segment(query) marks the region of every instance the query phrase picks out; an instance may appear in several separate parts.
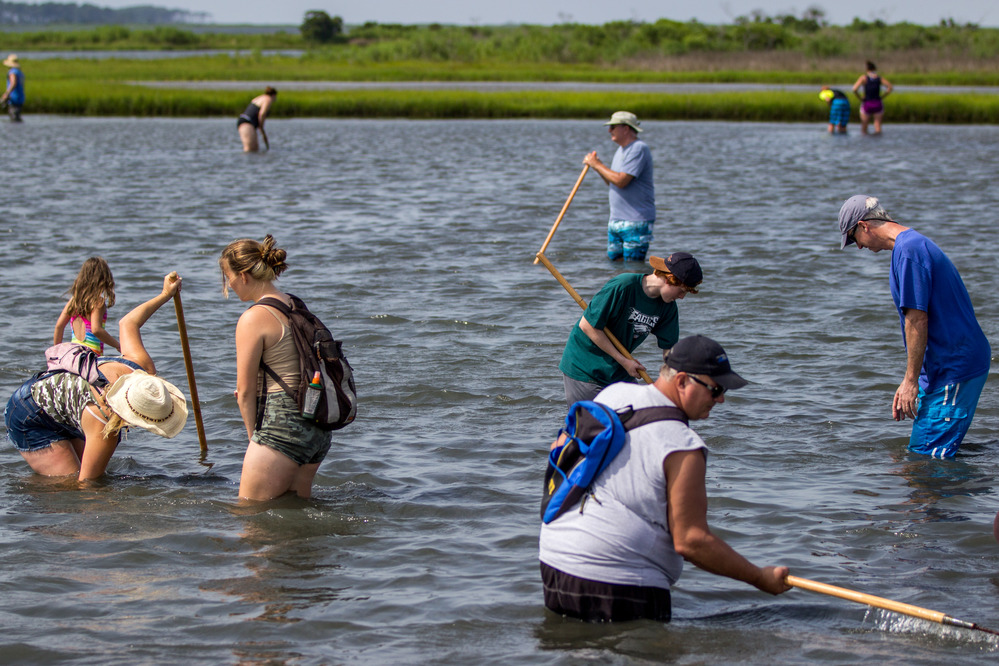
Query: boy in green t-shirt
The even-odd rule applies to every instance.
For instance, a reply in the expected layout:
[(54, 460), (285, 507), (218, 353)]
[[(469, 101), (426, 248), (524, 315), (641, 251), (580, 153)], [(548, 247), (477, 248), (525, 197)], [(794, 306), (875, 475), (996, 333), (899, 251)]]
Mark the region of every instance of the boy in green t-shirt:
[(665, 259), (653, 256), (648, 257), (654, 271), (650, 274), (624, 273), (609, 280), (593, 298), (569, 336), (559, 367), (564, 376), (566, 400), (568, 405), (580, 400), (592, 400), (606, 385), (640, 376), (638, 371), (646, 369), (638, 360), (625, 358), (612, 344), (604, 331), (608, 329), (630, 353), (635, 350), (651, 333), (657, 337), (659, 347), (665, 351), (671, 348), (679, 338), (678, 315), (675, 301), (690, 293), (697, 293), (696, 287), (702, 280), (702, 271), (696, 259), (687, 252), (675, 252)]

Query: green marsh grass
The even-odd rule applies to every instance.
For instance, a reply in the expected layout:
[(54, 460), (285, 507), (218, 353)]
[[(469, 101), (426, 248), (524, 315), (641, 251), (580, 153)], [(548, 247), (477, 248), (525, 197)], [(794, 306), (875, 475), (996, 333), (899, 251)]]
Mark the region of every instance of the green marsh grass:
[[(605, 118), (611, 110), (626, 108), (649, 120), (720, 120), (786, 122), (824, 122), (829, 112), (813, 92), (732, 92), (673, 94), (539, 91), (505, 92), (384, 90), (280, 91), (271, 118), (346, 117), (440, 119), (457, 118)], [(250, 85), (243, 91), (160, 89), (117, 83), (102, 84), (66, 80), (41, 83), (30, 89), (28, 107), (34, 113), (122, 116), (236, 116), (259, 89)], [(907, 94), (892, 95), (886, 102), (886, 122), (989, 124), (999, 123), (999, 94)], [(853, 118), (858, 120), (858, 104), (853, 102)]]
[[(91, 81), (99, 85), (103, 82), (152, 81), (237, 80), (270, 81), (278, 88), (281, 80), (310, 81), (539, 81), (566, 82), (673, 83), (705, 82), (726, 83), (821, 84), (853, 82), (861, 73), (857, 67), (850, 69), (841, 58), (815, 63), (812, 69), (793, 70), (788, 59), (744, 60), (745, 68), (739, 68), (739, 60), (731, 54), (685, 60), (685, 68), (657, 69), (643, 62), (627, 68), (579, 64), (481, 62), (471, 63), (444, 63), (420, 61), (405, 61), (363, 64), (317, 58), (308, 54), (297, 57), (252, 53), (238, 56), (225, 55), (153, 60), (31, 59), (23, 56), (22, 65), (31, 82), (65, 79)], [(993, 65), (986, 69), (957, 69), (942, 71), (900, 71), (883, 68), (884, 75), (897, 85), (999, 85), (999, 70)], [(771, 69), (760, 69), (769, 62)]]
[[(542, 118), (602, 118), (615, 109), (627, 108), (648, 119), (705, 119), (763, 121), (812, 121), (824, 119), (827, 108), (816, 97), (821, 83), (848, 85), (858, 73), (834, 69), (815, 71), (774, 71), (723, 69), (699, 71), (658, 71), (640, 68), (623, 70), (584, 64), (567, 65), (482, 62), (467, 64), (410, 61), (362, 64), (333, 61), (312, 57), (268, 56), (252, 53), (238, 56), (204, 56), (161, 60), (21, 59), (27, 79), (27, 113), (138, 116), (235, 116), (264, 85), (274, 85), (280, 92), (272, 117)], [(282, 81), (329, 81), (529, 81), (651, 83), (712, 82), (815, 85), (815, 93), (785, 92), (722, 92), (675, 95), (643, 93), (542, 91), (504, 92), (397, 90), (302, 91), (282, 90)], [(891, 95), (887, 103), (888, 122), (964, 123), (999, 123), (999, 95), (973, 94), (902, 94)], [(999, 83), (999, 73), (983, 81), (958, 73), (936, 73), (890, 76), (894, 84)], [(245, 88), (230, 90), (155, 88), (134, 84), (145, 81), (245, 81)], [(732, 67), (733, 61), (726, 58), (710, 61)]]

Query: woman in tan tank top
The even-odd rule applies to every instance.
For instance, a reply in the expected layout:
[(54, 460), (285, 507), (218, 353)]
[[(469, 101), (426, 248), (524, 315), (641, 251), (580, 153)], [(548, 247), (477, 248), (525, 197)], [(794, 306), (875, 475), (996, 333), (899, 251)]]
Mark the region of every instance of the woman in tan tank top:
[[(264, 362), (290, 387), (299, 386), (299, 358), (286, 317), (275, 309), (264, 305), (250, 307), (241, 315), (236, 328), (237, 383), (236, 398), (249, 442), (243, 464), (239, 493), (240, 499), (267, 500), (292, 491), (301, 497), (310, 497), (312, 483), (319, 466), (330, 447), (331, 435), (301, 416), (296, 401), (283, 390), (277, 382), (260, 371)], [(219, 261), (223, 276), (223, 291), (227, 297), (230, 290), (242, 301), (255, 303), (266, 297), (275, 298), (290, 305), (290, 298), (272, 283), (287, 267), (285, 250), (275, 247), (273, 236), (267, 235), (262, 243), (249, 239), (234, 240), (223, 251)], [(264, 399), (262, 416), (258, 427), (258, 395)]]

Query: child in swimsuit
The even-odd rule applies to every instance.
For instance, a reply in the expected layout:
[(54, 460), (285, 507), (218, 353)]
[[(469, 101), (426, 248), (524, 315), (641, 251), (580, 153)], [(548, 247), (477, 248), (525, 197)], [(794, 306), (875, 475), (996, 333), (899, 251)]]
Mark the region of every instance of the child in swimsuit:
[(105, 343), (120, 351), (120, 343), (104, 329), (104, 324), (107, 319), (107, 309), (115, 304), (115, 282), (107, 262), (101, 257), (91, 257), (84, 262), (69, 292), (70, 298), (58, 318), (54, 333), (53, 344), (60, 344), (63, 340), (65, 325), (70, 324), (72, 328), (72, 343), (84, 345), (102, 355)]

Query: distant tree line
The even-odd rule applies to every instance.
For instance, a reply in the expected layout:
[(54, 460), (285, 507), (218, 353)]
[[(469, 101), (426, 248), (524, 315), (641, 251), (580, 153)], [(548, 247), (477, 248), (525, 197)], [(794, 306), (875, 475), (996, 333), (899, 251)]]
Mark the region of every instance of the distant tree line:
[[(404, 62), (539, 64), (639, 68), (669, 68), (680, 56), (723, 55), (758, 53), (776, 56), (799, 55), (808, 58), (881, 58), (887, 54), (897, 54), (911, 65), (913, 71), (958, 70), (970, 61), (987, 61), (992, 68), (999, 55), (999, 29), (945, 19), (936, 25), (855, 20), (845, 25), (830, 25), (819, 8), (810, 8), (799, 16), (787, 14), (771, 16), (758, 12), (736, 18), (732, 24), (717, 25), (661, 19), (653, 22), (615, 21), (600, 25), (566, 23), (548, 26), (537, 25), (465, 26), (438, 24), (409, 25), (371, 22), (348, 26), (338, 17), (317, 9), (306, 12), (298, 31), (257, 32), (186, 30), (173, 25), (157, 25), (145, 30), (133, 26), (153, 22), (152, 16), (168, 16), (170, 22), (202, 15), (147, 6), (118, 10), (98, 10), (114, 14), (108, 25), (69, 29), (63, 26), (81, 18), (63, 15), (56, 19), (64, 25), (33, 30), (8, 30), (4, 36), (7, 51), (34, 49), (307, 49), (309, 58), (358, 64)], [(12, 7), (39, 10), (46, 8), (99, 9), (91, 5), (57, 4), (31, 5), (0, 2), (0, 18)], [(141, 17), (137, 14), (144, 9), (154, 13)]]
[(520, 62), (585, 63), (602, 65), (696, 53), (718, 53), (786, 51), (824, 57), (926, 49), (942, 54), (963, 54), (980, 59), (999, 56), (999, 30), (970, 24), (961, 25), (947, 18), (934, 27), (902, 22), (889, 25), (879, 20), (868, 22), (856, 18), (846, 26), (828, 25), (821, 9), (812, 7), (799, 17), (790, 15), (768, 16), (760, 12), (738, 17), (731, 25), (709, 25), (696, 21), (680, 22), (662, 18), (654, 22), (616, 21), (600, 25), (581, 24), (488, 26), (414, 25), (367, 23), (349, 28), (344, 37), (348, 51), (340, 55), (356, 62), (419, 60), (470, 62), (498, 59)]
[(300, 32), (305, 42), (313, 44), (328, 44), (341, 41), (341, 37), (344, 28), (343, 19), (339, 16), (330, 17), (325, 11), (317, 10), (307, 11), (300, 27)]
[(114, 9), (87, 4), (47, 2), (39, 4), (0, 1), (0, 25), (12, 26), (26, 26), (64, 24), (132, 24), (136, 25), (151, 24), (200, 23), (207, 22), (212, 16), (208, 13), (165, 8), (147, 5)]

